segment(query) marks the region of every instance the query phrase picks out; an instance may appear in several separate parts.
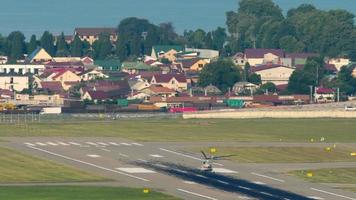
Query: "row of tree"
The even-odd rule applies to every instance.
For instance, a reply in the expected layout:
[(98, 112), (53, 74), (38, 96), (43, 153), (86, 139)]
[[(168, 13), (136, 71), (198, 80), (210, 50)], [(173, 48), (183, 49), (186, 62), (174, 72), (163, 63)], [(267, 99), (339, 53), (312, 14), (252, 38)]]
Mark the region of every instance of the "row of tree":
[(280, 48), (290, 52), (313, 52), (332, 57), (343, 55), (351, 56), (356, 61), (356, 28), (354, 22), (354, 15), (345, 10), (335, 10), (325, 11), (317, 9), (313, 6), (308, 4), (303, 4), (297, 8), (289, 10), (286, 16), (282, 15), (282, 11), (278, 5), (274, 4), (272, 0), (243, 0), (239, 2), (239, 8), (236, 13), (232, 11), (227, 13), (227, 24), (230, 35), (229, 39), (229, 44), (226, 48), (231, 52), (242, 51), (247, 48)]

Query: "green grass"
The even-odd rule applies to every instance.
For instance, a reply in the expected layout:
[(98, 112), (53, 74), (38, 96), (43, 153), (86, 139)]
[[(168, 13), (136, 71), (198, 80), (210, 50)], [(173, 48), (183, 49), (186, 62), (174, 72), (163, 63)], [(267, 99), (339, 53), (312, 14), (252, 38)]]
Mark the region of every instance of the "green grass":
[(136, 119), (134, 120), (120, 120), (112, 122), (75, 122), (71, 121), (64, 123), (46, 123), (32, 124), (20, 126), (16, 125), (0, 125), (0, 136), (89, 136), (120, 137), (142, 141), (280, 141), (280, 139), (287, 142), (303, 142), (310, 141), (311, 138), (319, 139), (324, 136), (327, 142), (356, 142), (356, 119), (240, 119), (230, 120), (214, 119), (194, 120), (172, 119)]
[[(310, 182), (319, 183), (326, 183), (347, 184), (356, 184), (356, 168), (337, 168), (333, 169), (323, 169), (311, 170), (293, 171), (289, 173), (291, 174), (298, 177)], [(307, 173), (312, 173), (314, 177), (307, 177)]]
[(160, 193), (154, 191), (147, 194), (144, 194), (142, 189), (125, 188), (103, 187), (92, 187), (70, 186), (30, 186), (22, 187), (0, 187), (0, 200), (66, 200), (177, 200), (179, 199)]
[(72, 182), (95, 181), (103, 181), (103, 178), (62, 165), (49, 161), (44, 160), (4, 148), (0, 148), (0, 183), (16, 183), (39, 182)]
[(356, 162), (356, 158), (351, 156), (350, 155), (351, 150), (344, 148), (331, 148), (331, 151), (327, 151), (325, 148), (319, 147), (217, 147), (218, 155), (229, 155), (233, 154), (234, 156), (229, 159), (241, 163), (309, 163), (332, 162), (343, 162), (352, 161)]

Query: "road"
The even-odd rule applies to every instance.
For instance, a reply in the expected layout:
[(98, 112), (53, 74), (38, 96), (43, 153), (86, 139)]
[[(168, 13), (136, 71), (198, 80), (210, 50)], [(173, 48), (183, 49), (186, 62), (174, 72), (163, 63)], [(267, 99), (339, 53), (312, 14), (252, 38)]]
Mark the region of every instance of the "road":
[[(290, 200), (307, 199), (334, 200), (356, 200), (356, 194), (342, 190), (334, 189), (327, 185), (322, 184), (308, 183), (285, 174), (283, 170), (287, 168), (304, 168), (313, 167), (313, 164), (286, 164), (280, 166), (276, 164), (239, 164), (224, 160), (214, 164), (215, 173), (208, 173), (198, 170), (202, 162), (201, 155), (183, 151), (189, 147), (194, 143), (140, 143), (124, 139), (112, 138), (76, 138), (34, 137), (32, 138), (6, 138), (7, 142), (1, 143), (1, 145), (43, 158), (68, 165), (113, 179), (114, 181), (106, 184), (117, 186), (127, 186), (149, 188), (153, 188), (184, 199), (232, 200), (241, 199), (251, 199), (272, 200), (277, 199)], [(329, 166), (325, 164), (314, 164), (318, 167)], [(198, 143), (198, 145), (210, 146), (211, 144)], [(348, 163), (352, 166), (356, 166), (356, 163)]]

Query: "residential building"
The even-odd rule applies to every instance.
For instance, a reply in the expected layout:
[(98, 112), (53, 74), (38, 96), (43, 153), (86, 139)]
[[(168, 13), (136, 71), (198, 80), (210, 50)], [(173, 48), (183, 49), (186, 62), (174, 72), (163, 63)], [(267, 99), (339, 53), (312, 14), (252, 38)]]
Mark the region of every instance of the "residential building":
[(165, 87), (158, 85), (151, 85), (150, 87), (144, 88), (141, 92), (146, 94), (150, 96), (155, 96), (168, 97), (172, 97), (176, 95), (178, 93), (175, 90)]
[(265, 65), (261, 65), (254, 67), (251, 68), (251, 71), (261, 76), (262, 84), (269, 82), (271, 82), (275, 84), (275, 85), (279, 85), (288, 84), (290, 76), (291, 76), (295, 69), (294, 67), (285, 66), (278, 64), (267, 64)]
[(59, 94), (64, 92), (64, 89), (61, 82), (57, 81), (40, 81), (39, 83), (35, 82), (34, 87), (38, 90), (46, 91), (46, 92)]
[(55, 69), (48, 69), (38, 78), (42, 81), (59, 81), (64, 89), (64, 90), (68, 90), (72, 85), (77, 83), (81, 81), (81, 77), (76, 74), (74, 69), (60, 69), (62, 68), (57, 69), (53, 68)]
[(13, 72), (11, 73), (26, 74), (33, 74), (38, 75), (42, 74), (45, 69), (45, 65), (39, 64), (3, 64), (5, 65), (0, 65), (0, 73), (8, 73)]
[(182, 74), (159, 74), (157, 75), (153, 75), (153, 76), (150, 82), (152, 86), (153, 85), (161, 85), (164, 87), (166, 87), (174, 90), (181, 91), (187, 90), (188, 86), (186, 77)]
[(232, 88), (232, 92), (236, 95), (243, 94), (252, 94), (257, 90), (258, 86), (254, 84), (247, 82), (237, 82), (237, 84), (236, 82)]
[(88, 81), (98, 79), (104, 79), (109, 78), (109, 76), (105, 74), (101, 71), (96, 69), (90, 69), (92, 70), (87, 70), (77, 75), (81, 76), (80, 77), (82, 81)]
[(0, 56), (0, 64), (6, 64), (8, 61), (8, 57), (6, 56)]
[(29, 88), (29, 77), (25, 75), (12, 72), (8, 73), (0, 73), (0, 89), (6, 90), (17, 91), (21, 91)]
[(244, 57), (245, 55), (245, 61), (249, 62), (250, 66), (254, 66), (261, 65), (265, 63), (279, 63), (279, 58), (284, 58), (285, 56), (285, 54), (283, 50), (279, 49), (246, 49), (245, 52)]
[(340, 71), (342, 66), (346, 66), (350, 64), (351, 63), (350, 59), (344, 58), (332, 58), (328, 60), (328, 64), (332, 64), (335, 65), (336, 69), (339, 71)]
[(99, 39), (100, 34), (106, 33), (110, 35), (110, 39), (113, 43), (117, 41), (118, 37), (116, 28), (76, 28), (74, 32), (74, 36), (77, 35), (78, 35), (81, 40), (89, 42), (90, 45), (92, 45), (95, 41)]
[(316, 88), (314, 96), (315, 100), (315, 102), (320, 103), (334, 102), (335, 100), (335, 91), (334, 89), (326, 88), (318, 87), (320, 88)]
[(130, 74), (137, 74), (142, 71), (148, 71), (153, 68), (152, 67), (152, 66), (146, 64), (142, 62), (124, 62), (121, 67), (121, 71)]
[(26, 63), (45, 63), (53, 60), (53, 57), (44, 49), (40, 47), (37, 47), (25, 60)]
[(356, 77), (356, 66), (353, 70), (352, 75), (355, 79)]
[(188, 52), (195, 52), (197, 53), (197, 57), (199, 58), (208, 59), (215, 59), (219, 57), (219, 51), (210, 49), (203, 49), (189, 48), (185, 48), (185, 51)]
[(165, 58), (172, 62), (176, 60), (177, 58), (177, 54), (180, 53), (184, 52), (184, 48), (182, 46), (176, 45), (160, 45), (156, 46), (153, 46), (152, 49), (151, 57), (157, 60), (164, 58)]
[(55, 106), (60, 106), (64, 105), (64, 99), (61, 95), (57, 94), (49, 95), (40, 94), (38, 95), (20, 94), (16, 94), (14, 103), (16, 104), (29, 105), (35, 105), (40, 106), (38, 105)]
[(181, 65), (182, 69), (185, 71), (200, 71), (209, 63), (206, 60), (198, 58), (193, 58), (193, 59), (177, 61), (176, 62)]

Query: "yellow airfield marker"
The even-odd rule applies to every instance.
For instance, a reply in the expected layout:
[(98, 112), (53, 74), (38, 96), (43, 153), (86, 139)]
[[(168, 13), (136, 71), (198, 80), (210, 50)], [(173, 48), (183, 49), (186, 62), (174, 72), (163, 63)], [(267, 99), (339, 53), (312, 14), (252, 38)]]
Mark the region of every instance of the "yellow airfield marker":
[(145, 188), (144, 190), (143, 188), (143, 193), (147, 194), (151, 191), (149, 189)]
[(309, 172), (308, 174), (307, 172), (307, 177), (311, 177), (309, 178), (313, 177), (313, 173)]
[(327, 151), (331, 151), (331, 147), (327, 147), (326, 150)]
[(315, 142), (314, 141), (313, 137), (312, 139), (310, 139), (311, 142)]
[(210, 148), (210, 152), (212, 153), (216, 153), (217, 151), (217, 149), (215, 148)]
[(353, 156), (356, 156), (356, 152), (354, 152), (349, 155)]
[(333, 148), (336, 148), (336, 144), (335, 145), (334, 143)]

